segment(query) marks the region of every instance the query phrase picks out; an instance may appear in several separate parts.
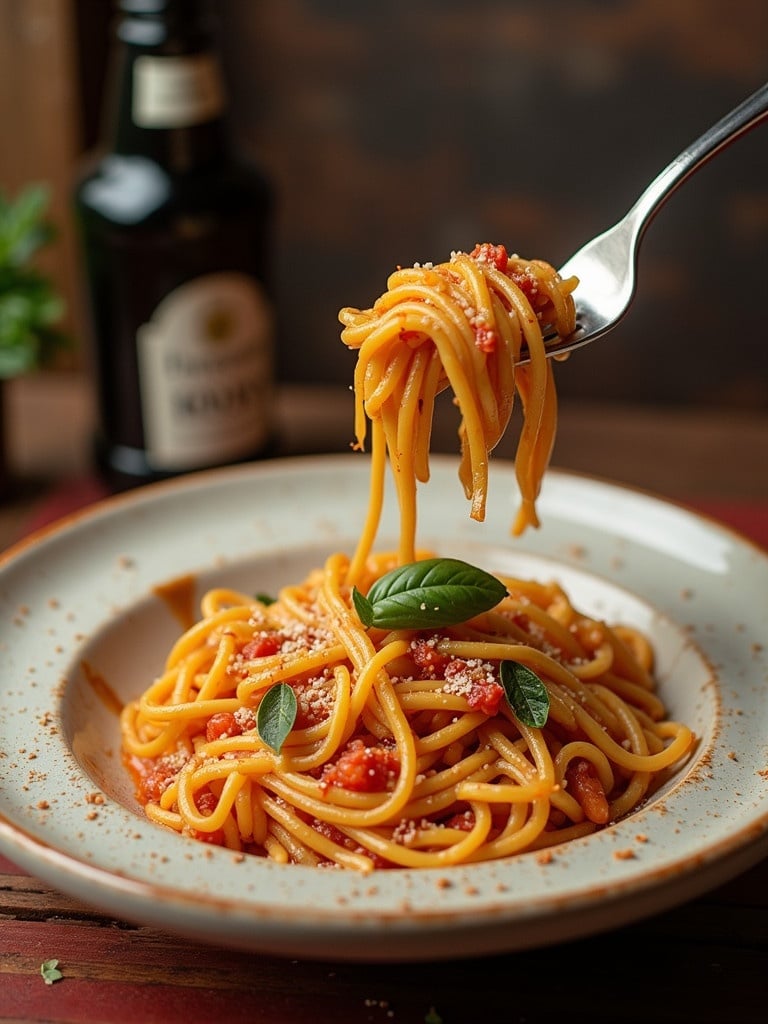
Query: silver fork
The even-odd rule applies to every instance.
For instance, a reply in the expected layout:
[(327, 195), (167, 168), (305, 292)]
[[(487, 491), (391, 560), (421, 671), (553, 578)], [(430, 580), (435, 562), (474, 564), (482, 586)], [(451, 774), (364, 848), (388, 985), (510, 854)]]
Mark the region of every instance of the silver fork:
[(559, 269), (562, 278), (577, 276), (580, 282), (574, 296), (576, 303), (576, 330), (566, 337), (551, 336), (546, 339), (548, 355), (562, 355), (593, 341), (613, 329), (624, 317), (635, 295), (638, 250), (646, 229), (663, 204), (681, 184), (711, 158), (750, 129), (768, 118), (768, 84), (761, 87), (685, 149), (657, 176), (618, 223), (586, 244)]

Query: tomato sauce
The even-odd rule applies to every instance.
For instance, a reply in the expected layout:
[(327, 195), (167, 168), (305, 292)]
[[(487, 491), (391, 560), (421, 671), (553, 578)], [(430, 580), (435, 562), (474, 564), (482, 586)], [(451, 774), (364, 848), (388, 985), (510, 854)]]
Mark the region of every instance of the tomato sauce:
[(334, 785), (355, 792), (382, 792), (392, 788), (399, 773), (399, 761), (393, 752), (384, 746), (369, 746), (359, 738), (351, 741), (335, 763), (326, 767), (321, 778), (321, 786), (325, 790)]

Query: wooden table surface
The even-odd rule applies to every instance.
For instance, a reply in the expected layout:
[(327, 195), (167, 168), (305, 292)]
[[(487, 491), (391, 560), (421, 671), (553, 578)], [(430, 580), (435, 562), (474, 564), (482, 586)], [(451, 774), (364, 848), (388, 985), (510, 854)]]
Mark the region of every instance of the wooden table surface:
[[(714, 891), (670, 911), (605, 934), (547, 948), (498, 956), (442, 963), (372, 965), (335, 962), (304, 962), (205, 947), (150, 928), (115, 920), (60, 893), (0, 857), (0, 1021), (78, 1022), (227, 1021), (309, 1024), (393, 1021), (397, 1024), (525, 1024), (564, 1020), (603, 1022), (677, 1021), (760, 1024), (766, 1020), (766, 978), (768, 974), (768, 859)], [(559, 465), (636, 485), (704, 509), (768, 547), (768, 417), (679, 410), (606, 409), (564, 409), (555, 461)], [(32, 527), (99, 495), (88, 468), (87, 435), (91, 424), (86, 392), (80, 383), (40, 380), (11, 394), (12, 461), (23, 483), (0, 508), (0, 543), (3, 547)], [(324, 389), (297, 389), (280, 397), (285, 453), (345, 449), (349, 433), (346, 403)], [(63, 977), (49, 986), (40, 974), (41, 963), (56, 958)]]

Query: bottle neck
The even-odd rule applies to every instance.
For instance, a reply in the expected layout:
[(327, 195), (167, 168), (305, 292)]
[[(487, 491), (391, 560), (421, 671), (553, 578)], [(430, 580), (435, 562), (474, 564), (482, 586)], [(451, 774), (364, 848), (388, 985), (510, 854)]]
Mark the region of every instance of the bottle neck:
[(124, 155), (139, 155), (154, 161), (170, 173), (183, 174), (221, 158), (225, 142), (224, 122), (225, 100), (221, 72), (213, 34), (202, 18), (200, 4), (187, 0), (122, 0), (123, 13), (117, 27), (117, 46), (112, 65), (111, 100), (108, 105), (110, 151)]

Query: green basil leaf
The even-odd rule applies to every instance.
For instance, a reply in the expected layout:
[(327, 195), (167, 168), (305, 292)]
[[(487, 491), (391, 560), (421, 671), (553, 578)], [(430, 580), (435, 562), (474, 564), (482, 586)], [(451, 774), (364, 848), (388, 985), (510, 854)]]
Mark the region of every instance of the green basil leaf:
[(265, 593), (259, 592), (254, 595), (255, 599), (265, 606), (268, 606), (275, 603), (277, 599), (270, 595)]
[(423, 560), (398, 567), (378, 579), (371, 587), (366, 597), (353, 590), (353, 602), (363, 625), (390, 629), (411, 628), (440, 628), (466, 621), (476, 615), (495, 607), (507, 594), (505, 586), (494, 576), (461, 560), (445, 558)]
[(364, 626), (369, 627), (374, 624), (374, 610), (372, 605), (368, 598), (364, 595), (355, 587), (353, 587), (352, 594), (353, 603), (359, 617)]
[(297, 701), (295, 693), (291, 686), (286, 683), (280, 683), (272, 686), (263, 697), (257, 711), (257, 730), (261, 740), (279, 755), (283, 744), (294, 725), (297, 714)]
[(508, 704), (521, 723), (534, 728), (542, 728), (547, 722), (550, 704), (548, 691), (539, 676), (526, 666), (514, 661), (505, 660), (500, 663), (500, 679)]
[(40, 967), (40, 973), (46, 984), (51, 985), (63, 978), (63, 973), (58, 969), (59, 959), (48, 959), (43, 962)]

